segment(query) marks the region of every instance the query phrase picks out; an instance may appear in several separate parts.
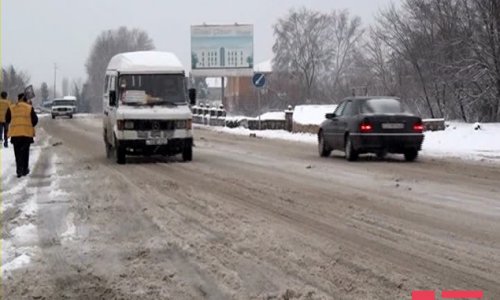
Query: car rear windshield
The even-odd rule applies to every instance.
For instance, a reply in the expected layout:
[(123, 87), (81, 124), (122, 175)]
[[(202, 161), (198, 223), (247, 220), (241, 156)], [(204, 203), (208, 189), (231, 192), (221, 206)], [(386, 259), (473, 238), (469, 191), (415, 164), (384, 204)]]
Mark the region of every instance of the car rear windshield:
[(375, 114), (398, 113), (402, 113), (407, 112), (404, 106), (398, 99), (392, 99), (371, 99), (367, 100), (362, 104), (361, 109), (361, 113)]

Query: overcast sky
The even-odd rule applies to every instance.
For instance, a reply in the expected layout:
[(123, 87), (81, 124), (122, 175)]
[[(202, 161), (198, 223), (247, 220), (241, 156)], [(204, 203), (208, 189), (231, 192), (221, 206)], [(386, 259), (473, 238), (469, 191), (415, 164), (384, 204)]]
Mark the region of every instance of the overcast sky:
[(177, 54), (186, 67), (190, 68), (190, 26), (203, 23), (212, 24), (247, 23), (254, 24), (254, 46), (256, 63), (272, 58), (273, 33), (272, 26), (278, 18), (283, 17), (290, 8), (303, 6), (326, 12), (335, 9), (349, 9), (352, 14), (360, 16), (365, 26), (374, 22), (374, 15), (379, 9), (388, 5), (390, 0), (239, 0), (53, 0), (0, 0), (2, 7), (1, 13), (2, 35), (2, 65), (12, 65), (30, 74), (33, 84), (37, 86), (45, 80), (52, 87), (54, 63), (58, 64), (58, 89), (60, 89), (62, 76), (72, 80), (85, 80), (86, 75), (84, 66), (95, 38), (104, 30), (117, 28), (121, 26), (136, 27), (147, 31), (158, 50), (171, 51)]

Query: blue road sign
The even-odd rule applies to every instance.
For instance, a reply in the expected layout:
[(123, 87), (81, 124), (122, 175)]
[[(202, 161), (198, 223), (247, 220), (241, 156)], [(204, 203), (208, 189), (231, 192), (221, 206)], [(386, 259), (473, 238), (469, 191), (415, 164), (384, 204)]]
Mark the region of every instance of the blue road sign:
[(265, 75), (262, 73), (255, 73), (252, 79), (252, 81), (255, 87), (260, 88), (264, 87), (264, 86), (266, 82)]

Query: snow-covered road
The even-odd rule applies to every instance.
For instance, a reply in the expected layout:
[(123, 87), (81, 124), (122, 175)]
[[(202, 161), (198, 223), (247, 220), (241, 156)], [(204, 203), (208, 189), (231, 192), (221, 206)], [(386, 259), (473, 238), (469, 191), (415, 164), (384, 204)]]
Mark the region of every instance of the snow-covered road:
[(406, 163), (397, 157), (382, 161), (368, 157), (353, 164), (345, 161), (340, 152), (327, 159), (318, 158), (315, 146), (310, 143), (235, 135), (197, 128), (193, 163), (183, 163), (177, 158), (133, 158), (124, 167), (105, 159), (100, 119), (42, 120), (42, 139), (48, 142), (40, 148), (40, 154), (32, 175), (16, 194), (26, 191), (38, 196), (26, 197), (26, 204), (10, 201), (22, 212), (33, 212), (29, 222), (16, 224), (25, 213), (18, 213), (4, 232), (4, 237), (14, 243), (17, 230), (25, 230), (32, 251), (18, 259), (24, 263), (19, 268), (9, 270), (4, 280), (5, 298), (68, 299), (77, 298), (104, 299), (409, 299), (413, 289), (483, 289), (486, 299), (500, 298), (500, 204), (498, 183), (500, 167), (488, 161), (441, 159), (424, 154), (416, 163)]

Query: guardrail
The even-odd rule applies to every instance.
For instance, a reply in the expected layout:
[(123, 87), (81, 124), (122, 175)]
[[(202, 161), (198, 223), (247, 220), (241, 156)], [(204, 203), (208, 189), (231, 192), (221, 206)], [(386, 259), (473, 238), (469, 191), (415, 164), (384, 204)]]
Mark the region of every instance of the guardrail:
[[(193, 118), (193, 123), (211, 126), (223, 126), (231, 128), (242, 127), (254, 130), (259, 130), (259, 120), (254, 118), (240, 118), (238, 119), (226, 117), (226, 112), (222, 107), (216, 108), (210, 108), (202, 106), (192, 106)], [(273, 120), (271, 119), (261, 120), (260, 129), (263, 130), (287, 130), (291, 131), (292, 127), (291, 122), (293, 112), (288, 110), (284, 113), (290, 120), (287, 119), (283, 120)]]

